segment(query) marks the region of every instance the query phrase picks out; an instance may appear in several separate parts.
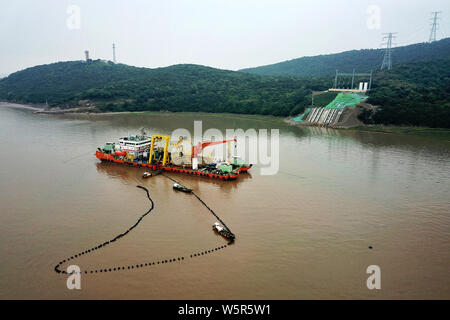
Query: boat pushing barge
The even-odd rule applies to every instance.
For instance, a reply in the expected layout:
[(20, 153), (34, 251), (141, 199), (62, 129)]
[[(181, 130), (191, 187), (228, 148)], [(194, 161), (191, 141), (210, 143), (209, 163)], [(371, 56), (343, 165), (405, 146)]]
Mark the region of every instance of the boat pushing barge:
[[(103, 162), (111, 162), (133, 166), (150, 168), (154, 171), (162, 170), (168, 172), (180, 173), (211, 178), (220, 179), (226, 181), (237, 179), (241, 172), (246, 172), (253, 166), (245, 164), (238, 157), (233, 156), (231, 161), (218, 161), (205, 164), (200, 164), (198, 159), (200, 154), (206, 147), (215, 145), (236, 143), (236, 139), (228, 140), (206, 142), (191, 146), (185, 151), (180, 143), (185, 142), (186, 138), (181, 137), (177, 143), (171, 143), (175, 146), (169, 152), (170, 136), (157, 135), (147, 136), (143, 131), (141, 135), (132, 136), (120, 138), (118, 143), (106, 143), (102, 148), (98, 148), (95, 154), (97, 158)], [(188, 166), (183, 162), (173, 160), (187, 157), (190, 163)], [(190, 155), (185, 155), (186, 151), (190, 151)]]

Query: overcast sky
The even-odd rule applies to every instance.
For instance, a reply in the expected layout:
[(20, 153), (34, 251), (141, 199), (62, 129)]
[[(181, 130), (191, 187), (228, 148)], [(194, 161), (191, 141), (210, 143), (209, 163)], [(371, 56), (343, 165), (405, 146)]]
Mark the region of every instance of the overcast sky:
[(112, 60), (112, 42), (116, 43), (117, 61), (127, 64), (154, 68), (181, 63), (193, 63), (231, 70), (268, 64), (305, 56), (339, 52), (353, 49), (379, 48), (383, 32), (398, 31), (397, 45), (427, 41), (429, 36), (431, 11), (443, 11), (437, 38), (450, 37), (450, 0), (356, 0), (307, 0), (168, 0), (162, 1), (140, 0), (18, 0), (12, 1), (0, 0), (0, 75), (5, 75), (31, 66), (61, 61), (84, 59), (84, 50), (89, 49), (91, 57)]

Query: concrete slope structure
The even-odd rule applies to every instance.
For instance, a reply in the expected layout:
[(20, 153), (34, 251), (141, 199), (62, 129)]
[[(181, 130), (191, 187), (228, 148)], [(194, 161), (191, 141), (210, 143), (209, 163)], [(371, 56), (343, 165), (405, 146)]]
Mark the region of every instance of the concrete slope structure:
[(340, 119), (342, 114), (346, 108), (352, 108), (361, 103), (365, 101), (368, 97), (364, 95), (356, 93), (339, 93), (334, 100), (330, 102), (327, 106), (323, 107), (313, 108), (307, 108), (305, 112), (301, 115), (292, 119), (292, 120), (306, 124), (319, 125), (338, 125)]

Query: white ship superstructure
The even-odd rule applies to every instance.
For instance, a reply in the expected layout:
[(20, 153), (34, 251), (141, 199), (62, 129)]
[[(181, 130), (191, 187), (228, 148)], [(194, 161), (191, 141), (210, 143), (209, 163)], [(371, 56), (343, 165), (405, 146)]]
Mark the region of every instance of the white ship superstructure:
[(135, 136), (131, 136), (119, 138), (119, 144), (115, 146), (117, 150), (125, 151), (135, 157), (142, 156), (140, 155), (147, 156), (143, 153), (147, 153), (149, 151), (151, 144), (151, 137), (143, 135), (137, 135)]

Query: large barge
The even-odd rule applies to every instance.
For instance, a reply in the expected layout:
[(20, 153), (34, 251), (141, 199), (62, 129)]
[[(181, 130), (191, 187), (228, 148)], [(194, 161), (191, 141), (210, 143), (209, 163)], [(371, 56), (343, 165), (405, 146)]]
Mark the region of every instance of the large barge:
[(103, 162), (110, 162), (132, 166), (149, 168), (155, 171), (160, 170), (171, 172), (218, 179), (226, 181), (237, 179), (241, 172), (246, 172), (253, 166), (242, 163), (244, 162), (236, 156), (231, 157), (230, 161), (213, 161), (209, 163), (199, 163), (199, 156), (205, 147), (216, 145), (236, 143), (236, 139), (231, 140), (215, 141), (200, 143), (194, 146), (190, 145), (188, 150), (183, 149), (182, 143), (186, 143), (188, 139), (180, 137), (178, 142), (172, 143), (173, 148), (169, 151), (170, 141), (170, 136), (157, 135), (147, 136), (144, 132), (140, 135), (131, 136), (120, 138), (118, 143), (106, 143), (102, 148), (98, 148), (95, 155), (99, 159)]

